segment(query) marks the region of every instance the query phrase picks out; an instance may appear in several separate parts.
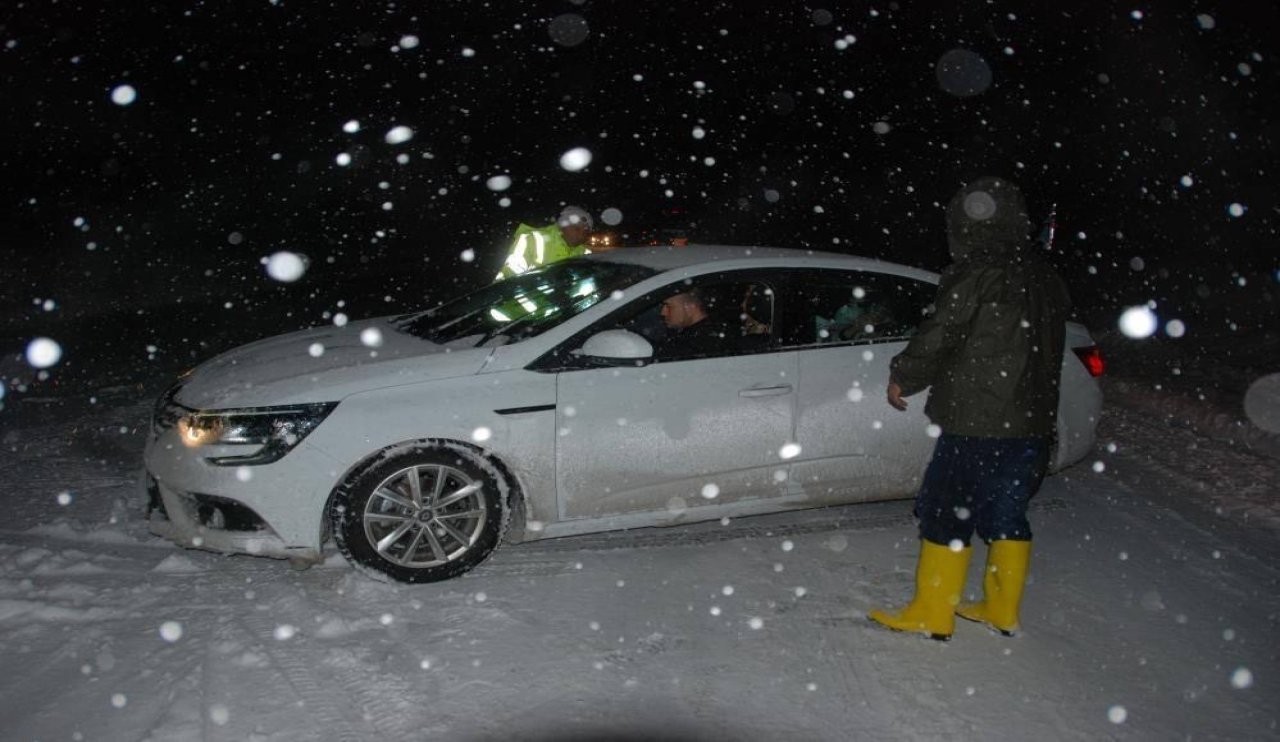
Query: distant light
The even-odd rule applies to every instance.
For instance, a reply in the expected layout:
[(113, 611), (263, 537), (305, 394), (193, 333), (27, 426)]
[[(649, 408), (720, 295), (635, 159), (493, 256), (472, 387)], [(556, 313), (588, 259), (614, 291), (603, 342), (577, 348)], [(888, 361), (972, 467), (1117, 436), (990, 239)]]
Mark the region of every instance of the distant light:
[(414, 134), (413, 130), (409, 126), (398, 125), (389, 130), (385, 136), (385, 141), (389, 144), (395, 145), (406, 142), (413, 138)]
[(1127, 308), (1122, 314), (1119, 321), (1119, 327), (1123, 334), (1131, 338), (1140, 339), (1149, 337), (1156, 332), (1158, 324), (1157, 317), (1147, 305)]
[(137, 95), (137, 90), (132, 86), (125, 83), (114, 88), (111, 92), (110, 96), (112, 101), (116, 104), (122, 106), (127, 106), (135, 102)]
[(577, 172), (582, 170), (588, 166), (592, 160), (592, 154), (586, 147), (576, 147), (565, 152), (560, 159), (560, 164), (563, 169), (572, 172)]

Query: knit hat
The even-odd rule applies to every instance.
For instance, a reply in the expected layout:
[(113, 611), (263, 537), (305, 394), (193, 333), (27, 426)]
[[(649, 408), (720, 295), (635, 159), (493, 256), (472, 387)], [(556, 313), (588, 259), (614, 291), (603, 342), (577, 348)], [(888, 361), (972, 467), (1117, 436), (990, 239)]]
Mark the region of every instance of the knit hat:
[(558, 218), (557, 222), (562, 228), (577, 224), (584, 224), (588, 230), (593, 230), (593, 220), (589, 212), (580, 206), (570, 205), (564, 208)]

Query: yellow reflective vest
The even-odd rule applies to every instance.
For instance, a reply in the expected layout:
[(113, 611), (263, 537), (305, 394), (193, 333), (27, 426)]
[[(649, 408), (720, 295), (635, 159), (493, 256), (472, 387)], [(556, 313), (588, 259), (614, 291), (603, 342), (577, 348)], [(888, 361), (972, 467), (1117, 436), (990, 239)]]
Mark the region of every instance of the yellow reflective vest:
[(510, 252), (495, 280), (499, 280), (521, 274), (533, 268), (568, 258), (590, 253), (585, 244), (574, 247), (566, 243), (558, 225), (553, 223), (544, 227), (538, 228), (522, 223), (517, 228)]

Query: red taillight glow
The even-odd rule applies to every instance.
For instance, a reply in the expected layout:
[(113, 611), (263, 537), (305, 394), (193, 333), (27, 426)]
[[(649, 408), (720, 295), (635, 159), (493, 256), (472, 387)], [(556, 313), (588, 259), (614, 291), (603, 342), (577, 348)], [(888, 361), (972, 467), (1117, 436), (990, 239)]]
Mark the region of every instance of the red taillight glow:
[(1098, 377), (1102, 376), (1105, 370), (1105, 364), (1099, 347), (1097, 345), (1073, 348), (1074, 351), (1086, 368), (1089, 374), (1093, 377)]

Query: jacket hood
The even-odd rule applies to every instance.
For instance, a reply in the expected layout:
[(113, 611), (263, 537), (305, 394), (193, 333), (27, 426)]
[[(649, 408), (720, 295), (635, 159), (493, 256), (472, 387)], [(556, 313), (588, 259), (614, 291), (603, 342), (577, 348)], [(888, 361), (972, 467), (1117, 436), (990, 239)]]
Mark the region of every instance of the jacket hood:
[(1030, 235), (1030, 222), (1024, 197), (1017, 186), (1006, 180), (993, 176), (984, 176), (965, 185), (949, 202), (946, 213), (948, 243), (952, 258), (956, 261), (972, 258), (999, 260), (1013, 260), (1027, 243)]

